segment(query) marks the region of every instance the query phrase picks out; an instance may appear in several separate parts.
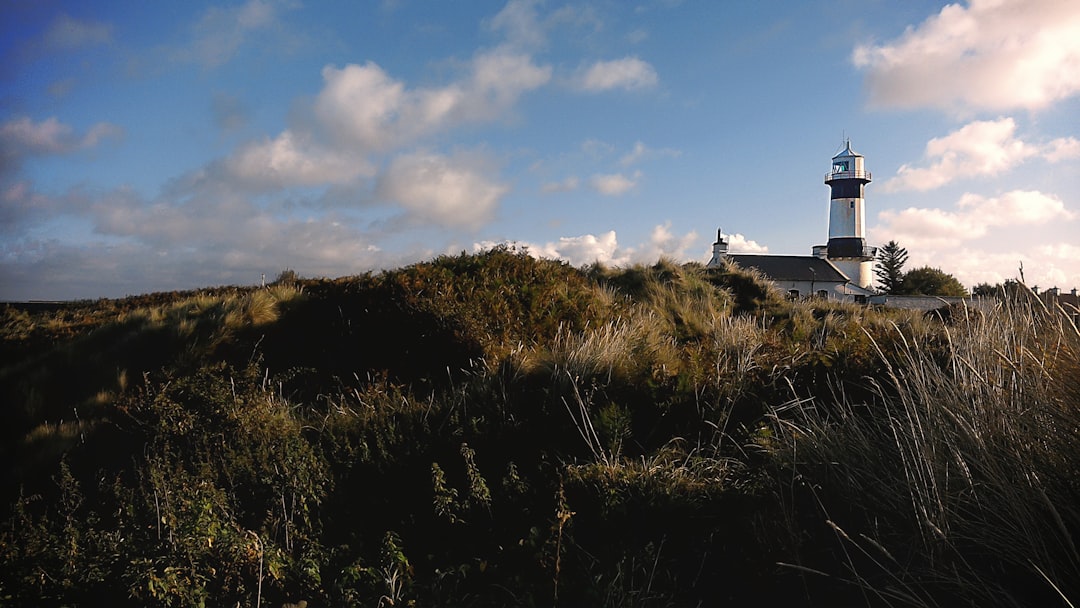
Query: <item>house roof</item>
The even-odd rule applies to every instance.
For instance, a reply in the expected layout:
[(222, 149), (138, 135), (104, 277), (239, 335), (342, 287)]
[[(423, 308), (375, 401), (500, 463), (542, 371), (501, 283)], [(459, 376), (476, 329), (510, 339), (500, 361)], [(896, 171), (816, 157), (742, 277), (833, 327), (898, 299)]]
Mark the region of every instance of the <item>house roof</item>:
[(812, 256), (770, 255), (732, 254), (727, 257), (740, 266), (756, 269), (774, 281), (809, 281), (843, 283), (847, 283), (851, 280), (831, 263), (824, 259)]
[(1080, 308), (1080, 296), (1068, 293), (1057, 293), (1047, 290), (1038, 294), (1042, 301), (1049, 306), (1064, 305)]

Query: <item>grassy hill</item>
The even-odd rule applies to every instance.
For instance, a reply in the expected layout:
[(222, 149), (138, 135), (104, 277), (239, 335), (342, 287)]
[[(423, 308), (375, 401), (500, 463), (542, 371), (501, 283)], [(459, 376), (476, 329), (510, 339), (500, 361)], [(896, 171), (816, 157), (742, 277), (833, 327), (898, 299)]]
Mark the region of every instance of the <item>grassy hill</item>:
[(821, 302), (789, 303), (752, 272), (659, 262), (651, 267), (577, 269), (505, 249), (445, 258), (389, 272), (330, 280), (285, 280), (265, 288), (223, 288), (64, 305), (39, 311), (6, 306), (0, 343), (3, 470), (0, 545), (0, 603), (16, 605), (256, 605), (653, 606), (719, 605), (1064, 606), (1080, 597), (1080, 336), (1067, 318), (1024, 293), (980, 311), (949, 309), (930, 315)]

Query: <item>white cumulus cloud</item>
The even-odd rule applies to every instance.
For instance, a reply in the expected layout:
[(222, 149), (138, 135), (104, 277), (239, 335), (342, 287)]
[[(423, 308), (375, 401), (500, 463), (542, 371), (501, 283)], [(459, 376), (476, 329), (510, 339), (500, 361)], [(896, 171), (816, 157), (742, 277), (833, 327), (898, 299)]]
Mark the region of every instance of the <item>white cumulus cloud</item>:
[(1067, 221), (1076, 218), (1077, 214), (1067, 209), (1063, 201), (1057, 197), (1036, 191), (1014, 190), (995, 197), (985, 197), (970, 193), (964, 194), (958, 202), (955, 210), (945, 210), (934, 208), (908, 208), (898, 212), (890, 210), (882, 211), (878, 217), (880, 224), (872, 231), (876, 241), (896, 240), (908, 247), (941, 248), (985, 236), (991, 228), (1021, 225), (1040, 225), (1055, 221)]
[(610, 174), (598, 174), (593, 176), (590, 180), (590, 186), (596, 191), (606, 196), (618, 196), (624, 194), (636, 187), (637, 181), (642, 176), (639, 170), (629, 177), (620, 173)]
[(563, 260), (575, 266), (581, 266), (594, 263), (613, 264), (621, 264), (627, 261), (619, 256), (617, 233), (613, 230), (597, 235), (588, 234), (572, 237), (562, 237), (556, 242), (551, 242), (539, 247), (529, 247), (531, 251), (543, 257)]
[(897, 39), (881, 44), (857, 45), (852, 57), (854, 64), (865, 70), (870, 103), (876, 106), (906, 108), (931, 107), (963, 112), (982, 110), (1039, 109), (1080, 92), (1080, 3), (1073, 0), (971, 0), (966, 4), (949, 4), (917, 26), (909, 28)]
[[(543, 244), (523, 242), (508, 243), (524, 248), (533, 256), (564, 261), (574, 266), (581, 266), (598, 263), (614, 266), (625, 266), (636, 263), (651, 264), (663, 257), (670, 258), (680, 262), (689, 260), (688, 251), (698, 242), (698, 235), (694, 231), (681, 235), (672, 232), (670, 222), (654, 226), (647, 241), (634, 246), (620, 246), (615, 229), (602, 233), (563, 237)], [(473, 251), (479, 251), (488, 249), (500, 243), (493, 241), (484, 241), (473, 244)]]
[(1012, 117), (989, 121), (974, 121), (943, 137), (931, 139), (926, 145), (924, 156), (929, 164), (920, 168), (905, 164), (898, 169), (897, 175), (884, 183), (883, 187), (886, 192), (910, 190), (925, 191), (937, 188), (957, 179), (985, 175), (995, 175), (1010, 170), (1031, 157), (1040, 157), (1051, 162), (1080, 157), (1080, 141), (1073, 138), (1060, 138), (1043, 145), (1024, 142), (1015, 136), (1016, 125)]
[(379, 198), (397, 203), (406, 209), (412, 219), (449, 226), (477, 227), (490, 219), (509, 188), (491, 177), (487, 161), (479, 157), (461, 154), (451, 157), (429, 153), (419, 152), (396, 157), (383, 175), (379, 177), (376, 193)]
[(368, 161), (342, 151), (335, 151), (324, 148), (313, 142), (306, 136), (287, 129), (276, 137), (244, 146), (225, 162), (229, 173), (244, 182), (261, 187), (285, 187), (299, 185), (345, 184), (361, 176), (371, 176), (375, 171)]
[(326, 130), (345, 144), (356, 144), (370, 151), (384, 151), (461, 124), (492, 122), (502, 119), (524, 93), (542, 86), (550, 80), (552, 68), (536, 65), (529, 56), (499, 48), (473, 57), (467, 77), (441, 87), (410, 89), (390, 76), (377, 64), (369, 62), (362, 65), (350, 64), (342, 68), (326, 66), (322, 73), (325, 84), (314, 104), (315, 115)]
[(759, 254), (768, 253), (768, 247), (760, 244), (753, 240), (748, 239), (743, 235), (738, 233), (733, 235), (728, 235), (728, 252), (733, 253)]

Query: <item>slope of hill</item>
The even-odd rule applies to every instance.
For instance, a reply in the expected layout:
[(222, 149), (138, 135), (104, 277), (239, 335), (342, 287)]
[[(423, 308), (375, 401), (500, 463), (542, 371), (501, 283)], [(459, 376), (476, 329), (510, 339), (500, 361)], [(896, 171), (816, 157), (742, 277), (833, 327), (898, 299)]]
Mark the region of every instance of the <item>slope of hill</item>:
[(0, 536), (0, 599), (14, 605), (257, 605), (562, 605), (1061, 605), (1080, 596), (1080, 555), (1073, 541), (1080, 528), (1080, 337), (1068, 318), (1022, 293), (987, 312), (956, 309), (930, 316), (821, 302), (788, 303), (751, 272), (660, 262), (650, 267), (576, 269), (502, 248), (481, 254), (453, 256), (381, 274), (72, 304), (52, 310), (4, 309), (0, 349), (4, 474)]

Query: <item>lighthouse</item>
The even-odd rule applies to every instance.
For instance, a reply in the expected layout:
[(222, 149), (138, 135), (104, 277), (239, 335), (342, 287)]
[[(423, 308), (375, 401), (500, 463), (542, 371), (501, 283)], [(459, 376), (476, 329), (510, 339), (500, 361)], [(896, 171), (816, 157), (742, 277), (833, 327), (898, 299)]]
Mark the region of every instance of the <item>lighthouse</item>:
[(865, 234), (865, 211), (864, 186), (871, 181), (871, 173), (865, 170), (864, 156), (852, 150), (849, 139), (844, 149), (833, 157), (831, 170), (825, 176), (824, 183), (831, 188), (828, 239), (825, 256), (855, 284), (866, 289), (872, 288), (873, 274), (872, 264), (877, 250), (866, 245)]

